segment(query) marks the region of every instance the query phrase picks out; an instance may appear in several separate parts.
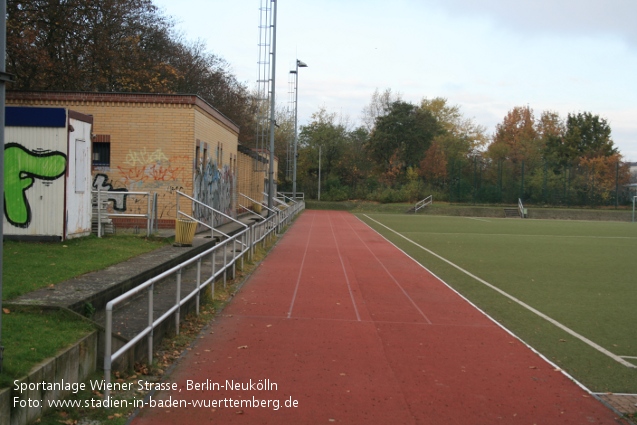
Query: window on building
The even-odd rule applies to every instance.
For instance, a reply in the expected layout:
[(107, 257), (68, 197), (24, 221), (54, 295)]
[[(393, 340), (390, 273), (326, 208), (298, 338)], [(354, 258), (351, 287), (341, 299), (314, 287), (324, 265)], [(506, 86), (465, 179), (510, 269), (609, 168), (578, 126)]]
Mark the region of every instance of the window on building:
[(111, 156), (110, 147), (110, 135), (96, 135), (93, 137), (92, 156), (92, 166), (110, 166), (110, 154)]
[(194, 163), (197, 170), (201, 162), (200, 161), (199, 159), (200, 155), (200, 143), (201, 143), (199, 139), (196, 140), (195, 153), (195, 159)]

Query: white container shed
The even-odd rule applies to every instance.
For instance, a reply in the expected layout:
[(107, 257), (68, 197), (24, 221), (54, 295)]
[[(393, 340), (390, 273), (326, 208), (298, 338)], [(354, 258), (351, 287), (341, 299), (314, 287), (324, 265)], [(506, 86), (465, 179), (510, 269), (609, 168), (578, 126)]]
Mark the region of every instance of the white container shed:
[(93, 117), (63, 108), (35, 107), (5, 107), (4, 197), (5, 203), (3, 229), (4, 237), (10, 239), (45, 240), (62, 240), (89, 235), (91, 231), (92, 206), (91, 201), (91, 136)]

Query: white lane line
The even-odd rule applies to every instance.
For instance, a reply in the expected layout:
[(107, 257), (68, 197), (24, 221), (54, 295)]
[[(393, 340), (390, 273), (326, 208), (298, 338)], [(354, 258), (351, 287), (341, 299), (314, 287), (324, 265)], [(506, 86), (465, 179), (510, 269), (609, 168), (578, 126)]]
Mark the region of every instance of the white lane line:
[[(323, 321), (332, 322), (355, 323), (383, 325), (407, 325), (446, 328), (474, 328), (476, 329), (491, 328), (495, 327), (491, 323), (487, 325), (481, 324), (430, 324), (422, 322), (389, 321), (385, 320), (369, 320), (363, 319), (359, 320), (321, 317), (310, 317), (296, 316), (290, 320), (303, 321)], [(288, 318), (284, 316), (252, 315), (240, 314), (232, 314), (233, 318), (259, 319), (264, 320), (287, 320)]]
[(289, 310), (287, 316), (288, 319), (291, 318), (292, 313), (297, 295), (303, 271), (305, 260), (307, 256), (308, 248), (310, 243), (310, 239), (316, 216), (316, 214), (314, 214), (311, 225), (310, 230), (308, 233), (307, 241), (302, 261), (300, 265), (299, 272), (295, 288)]
[(338, 242), (335, 233), (330, 214), (328, 218), (330, 226), (338, 255), (342, 268), (345, 278), (347, 286), (355, 313), (358, 321), (362, 321), (358, 311), (347, 272), (340, 250)]
[(425, 314), (418, 306), (408, 293), (400, 284), (398, 281), (385, 266), (367, 244), (363, 240), (358, 233), (354, 228), (349, 221), (345, 220), (357, 237), (363, 244), (375, 259), (381, 266), (387, 274), (400, 289), (413, 306), (420, 314), (423, 317), (427, 324), (431, 325), (432, 323), (428, 317)]
[(549, 322), (605, 355), (623, 365), (629, 368), (637, 368), (637, 366), (632, 364), (585, 337), (581, 335), (557, 321), (548, 316), (486, 281), (478, 277), (434, 252), (415, 242), (394, 230), (372, 218), (365, 214), (364, 216), (421, 249), (441, 260), (484, 285), (492, 289)]

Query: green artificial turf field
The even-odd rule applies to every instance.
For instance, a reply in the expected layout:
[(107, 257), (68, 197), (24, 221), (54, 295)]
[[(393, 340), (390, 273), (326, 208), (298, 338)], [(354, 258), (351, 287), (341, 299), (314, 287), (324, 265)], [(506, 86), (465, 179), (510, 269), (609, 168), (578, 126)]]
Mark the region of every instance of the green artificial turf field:
[[(594, 392), (637, 393), (637, 369), (621, 363), (637, 364), (637, 224), (630, 223), (447, 217), (397, 214), (358, 214), (359, 217), (531, 346)], [(491, 284), (510, 296), (510, 298), (487, 285)], [(572, 331), (568, 332), (553, 323), (551, 319)], [(463, 272), (442, 259), (447, 260), (467, 272)]]

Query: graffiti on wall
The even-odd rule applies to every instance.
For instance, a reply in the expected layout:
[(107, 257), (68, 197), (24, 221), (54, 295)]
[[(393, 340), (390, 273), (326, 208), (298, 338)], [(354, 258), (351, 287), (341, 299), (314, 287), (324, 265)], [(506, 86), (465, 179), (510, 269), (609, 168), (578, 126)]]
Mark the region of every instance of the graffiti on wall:
[(129, 150), (123, 165), (117, 167), (122, 183), (131, 190), (135, 190), (159, 188), (167, 183), (171, 183), (180, 184), (184, 167), (179, 167), (173, 164), (183, 161), (187, 161), (186, 157), (180, 156), (170, 158), (159, 148), (153, 151), (149, 151), (145, 148), (137, 151)]
[(9, 143), (5, 145), (4, 160), (4, 199), (5, 203), (4, 212), (8, 222), (17, 227), (28, 228), (31, 221), (32, 213), (26, 191), (34, 185), (36, 179), (42, 180), (46, 185), (59, 178), (65, 174), (67, 163), (67, 156), (63, 153), (56, 151), (36, 150), (32, 151), (16, 143)]
[(125, 163), (131, 167), (136, 166), (145, 166), (151, 164), (161, 163), (163, 161), (169, 161), (168, 157), (164, 154), (162, 150), (159, 148), (152, 152), (147, 152), (147, 149), (145, 147), (139, 151), (133, 151), (129, 150), (129, 152), (126, 157)]
[(125, 188), (114, 188), (110, 182), (108, 176), (104, 174), (96, 174), (93, 181), (93, 186), (94, 190), (106, 191), (113, 192), (122, 192), (120, 193), (112, 193), (104, 194), (105, 199), (113, 202), (113, 209), (117, 211), (126, 211), (126, 206), (127, 196), (126, 192), (129, 191)]
[[(195, 170), (194, 187), (194, 192), (193, 197), (197, 200), (229, 216), (234, 216), (233, 202), (233, 198), (235, 187), (235, 178), (229, 166), (224, 166), (221, 170), (210, 158), (206, 158), (205, 163), (199, 163)], [(228, 220), (218, 214), (212, 216), (212, 212), (208, 209), (197, 204), (195, 204), (193, 212), (196, 219), (209, 223), (212, 222), (215, 226), (223, 223)]]

